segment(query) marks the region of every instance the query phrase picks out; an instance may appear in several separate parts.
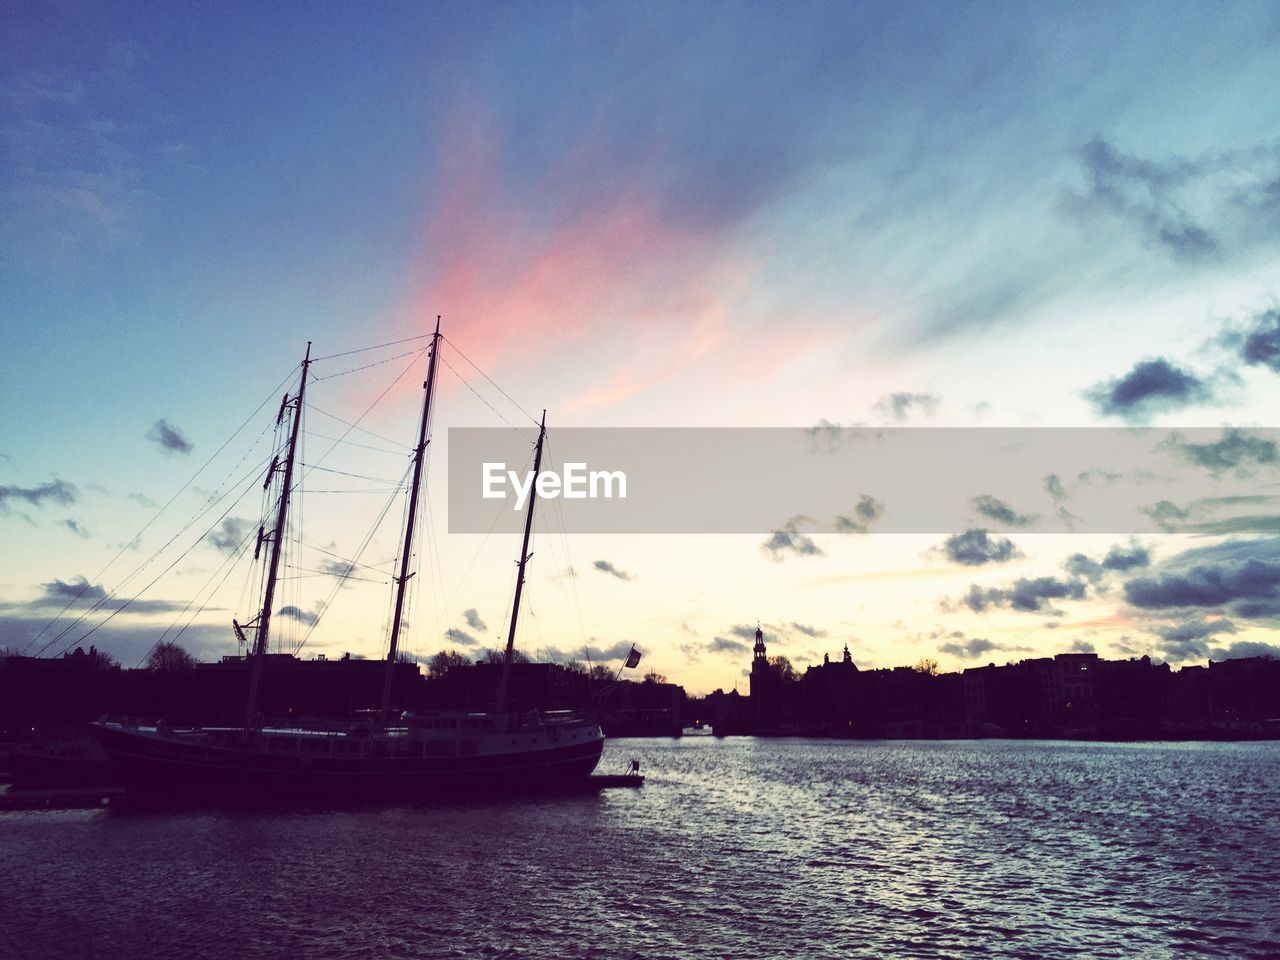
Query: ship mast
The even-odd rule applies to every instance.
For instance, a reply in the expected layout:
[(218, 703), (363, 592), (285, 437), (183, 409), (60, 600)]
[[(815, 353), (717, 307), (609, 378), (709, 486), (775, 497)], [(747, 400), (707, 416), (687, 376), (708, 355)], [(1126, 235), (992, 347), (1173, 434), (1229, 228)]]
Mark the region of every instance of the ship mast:
[(424, 384), (424, 403), (417, 446), (415, 446), (412, 485), (409, 499), (404, 542), (400, 560), (400, 575), (395, 578), (397, 587), (381, 704), (381, 719), (384, 726), (387, 722), (403, 611), (408, 580), (414, 575), (409, 570), (410, 560), (425, 450), (429, 442), (428, 429), (440, 334), (440, 318), (437, 317), (436, 328), (432, 338), (427, 378)]
[(535, 454), (533, 472), (533, 481), (530, 486), (529, 500), (518, 567), (518, 575), (515, 590), (513, 608), (496, 701), (496, 713), (502, 713), (505, 707), (523, 584), (527, 562), (531, 556), (528, 551), (536, 498), (537, 482), (545, 437), (545, 412), (544, 408)]
[(268, 485), (275, 472), (283, 466), (284, 472), (275, 525), (269, 538), (259, 529), (258, 549), (265, 539), (269, 539), (272, 546), (262, 608), (259, 614), (253, 653), (250, 686), (244, 724), (246, 731), (254, 726), (263, 665), (267, 648), (269, 626), (282, 553), (302, 415), (302, 408), (310, 360), (311, 344), (309, 340), (302, 365), (299, 389), (295, 398), (284, 397), (277, 421), (283, 416), (286, 409), (294, 409), (287, 455), (283, 465), (274, 459), (265, 481)]

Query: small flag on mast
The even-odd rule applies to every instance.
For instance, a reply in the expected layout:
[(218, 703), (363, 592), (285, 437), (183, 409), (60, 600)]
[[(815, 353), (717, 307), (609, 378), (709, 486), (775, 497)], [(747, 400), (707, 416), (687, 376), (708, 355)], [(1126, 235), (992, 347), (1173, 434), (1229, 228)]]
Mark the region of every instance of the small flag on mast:
[(625, 668), (632, 669), (638, 666), (641, 658), (641, 653), (632, 645), (625, 662)]

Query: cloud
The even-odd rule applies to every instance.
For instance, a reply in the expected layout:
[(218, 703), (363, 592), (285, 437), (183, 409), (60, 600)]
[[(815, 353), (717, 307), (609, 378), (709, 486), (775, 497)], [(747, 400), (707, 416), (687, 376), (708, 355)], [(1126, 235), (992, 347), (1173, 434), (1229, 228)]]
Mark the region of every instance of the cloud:
[(1151, 562), (1151, 555), (1149, 549), (1137, 543), (1131, 543), (1128, 547), (1114, 546), (1109, 550), (1102, 562), (1102, 566), (1108, 571), (1127, 571), (1149, 566)]
[(155, 422), (146, 434), (146, 438), (157, 444), (167, 454), (189, 455), (194, 448), (192, 443), (184, 436), (180, 429), (172, 425), (162, 418)]
[(1126, 547), (1114, 545), (1101, 560), (1096, 560), (1082, 553), (1072, 554), (1064, 563), (1064, 569), (1075, 577), (1085, 579), (1095, 584), (1101, 581), (1108, 573), (1129, 571), (1149, 566), (1151, 562), (1150, 550), (1135, 541)]
[(1248, 365), (1262, 365), (1280, 374), (1280, 310), (1273, 309), (1264, 312), (1255, 319), (1253, 327), (1245, 336), (1240, 348), (1241, 359)]
[(478, 631), (483, 631), (487, 630), (487, 626), (480, 616), (475, 608), (470, 608), (463, 612), (463, 617), (466, 624), (470, 629)]
[(55, 602), (64, 601), (92, 602), (104, 599), (107, 595), (105, 588), (99, 584), (91, 584), (85, 577), (81, 576), (68, 581), (57, 579), (42, 584), (42, 594), (44, 599)]
[(707, 644), (707, 649), (713, 653), (725, 653), (742, 656), (750, 652), (751, 647), (743, 641), (717, 636)]
[(253, 525), (250, 521), (238, 518), (228, 517), (223, 520), (219, 528), (207, 535), (206, 540), (217, 549), (225, 553), (235, 553), (241, 545), (254, 529)]
[(634, 579), (633, 575), (614, 566), (611, 562), (601, 559), (593, 562), (593, 568), (609, 575), (623, 581), (630, 581)]
[(1020, 514), (1009, 504), (991, 495), (980, 495), (971, 499), (970, 504), (977, 512), (992, 521), (1006, 527), (1024, 527), (1030, 524), (1036, 519), (1035, 515)]
[(356, 572), (359, 568), (359, 564), (337, 559), (325, 558), (318, 562), (318, 569), (320, 573), (341, 580), (356, 580), (361, 579)]
[(1086, 193), (1070, 192), (1064, 198), (1063, 210), (1078, 217), (1105, 213), (1134, 226), (1146, 242), (1165, 251), (1177, 261), (1195, 263), (1215, 256), (1219, 250), (1219, 241), (1209, 229), (1196, 221), (1179, 202), (1179, 189), (1200, 175), (1194, 163), (1177, 157), (1161, 162), (1122, 153), (1099, 135), (1080, 148), (1078, 155), (1086, 181)]
[(1209, 651), (1209, 658), (1216, 661), (1257, 657), (1263, 657), (1271, 659), (1280, 659), (1280, 646), (1257, 641), (1236, 641), (1225, 647), (1212, 647)]
[(1070, 499), (1070, 495), (1060, 477), (1054, 473), (1050, 473), (1044, 479), (1044, 489), (1054, 504), (1057, 515), (1063, 522), (1069, 530), (1074, 530), (1074, 522), (1078, 519), (1067, 506)]
[(1078, 653), (1092, 653), (1096, 652), (1094, 644), (1088, 641), (1081, 639), (1075, 639), (1069, 646), (1067, 652)]
[(33, 506), (42, 506), (46, 503), (69, 505), (77, 502), (78, 494), (74, 485), (61, 480), (55, 480), (33, 487), (22, 487), (14, 485), (0, 485), (0, 510), (7, 510), (10, 501), (21, 501)]
[(1280, 617), (1280, 539), (1269, 538), (1264, 540), (1235, 540), (1212, 546), (1185, 551), (1164, 563), (1154, 575), (1131, 579), (1124, 585), (1125, 598), (1131, 605), (1145, 610), (1179, 609), (1223, 610), (1241, 619), (1268, 619)]
[(813, 626), (792, 621), (789, 626), (798, 633), (811, 638), (821, 638), (827, 636), (827, 631)]
[(894, 392), (880, 398), (874, 405), (875, 410), (898, 423), (904, 423), (917, 414), (928, 418), (935, 414), (940, 404), (940, 397), (935, 394), (926, 392)]
[(1087, 593), (1087, 583), (1082, 580), (1047, 576), (1035, 578), (1021, 578), (1004, 588), (983, 588), (975, 584), (971, 585), (969, 592), (961, 599), (962, 603), (975, 613), (981, 613), (993, 607), (1005, 607), (1022, 612), (1040, 612), (1052, 609), (1046, 601), (1058, 599), (1083, 600)]
[(555, 662), (565, 662), (569, 660), (580, 660), (584, 658), (594, 663), (599, 663), (620, 660), (624, 659), (630, 652), (632, 645), (629, 641), (621, 640), (603, 647), (593, 643), (575, 649), (547, 648), (545, 653)]
[(1173, 532), (1189, 518), (1191, 512), (1168, 500), (1161, 500), (1152, 506), (1143, 510), (1164, 532)]
[(1173, 624), (1160, 625), (1155, 628), (1155, 633), (1167, 642), (1181, 643), (1192, 640), (1199, 640), (1221, 633), (1234, 633), (1238, 630), (1233, 622), (1224, 618), (1215, 619), (1194, 619)]
[(1193, 374), (1174, 365), (1164, 358), (1154, 358), (1141, 361), (1122, 377), (1098, 384), (1086, 391), (1086, 397), (1091, 400), (1101, 415), (1122, 417), (1127, 420), (1141, 421), (1156, 413), (1176, 410), (1212, 400), (1212, 392), (1206, 383)]
[(1021, 555), (1016, 546), (1009, 538), (992, 537), (985, 529), (972, 529), (950, 536), (943, 543), (940, 548), (950, 562), (966, 566), (979, 566), (988, 564), (1005, 562)]
[(185, 601), (174, 601), (159, 599), (134, 599), (113, 597), (102, 584), (92, 582), (83, 576), (77, 576), (67, 579), (55, 578), (41, 584), (39, 593), (33, 600), (20, 602), (0, 602), (0, 615), (11, 619), (60, 613), (65, 608), (92, 608), (95, 613), (119, 611), (140, 615), (167, 614), (184, 610), (189, 604)]
[(800, 556), (820, 556), (824, 554), (811, 537), (798, 531), (798, 524), (804, 518), (793, 518), (781, 529), (773, 531), (770, 537), (761, 544), (761, 549), (775, 561), (781, 561), (789, 555)]
[(276, 612), (278, 616), (294, 620), (305, 625), (309, 626), (315, 623), (318, 618), (317, 614), (303, 610), (295, 605), (288, 605), (281, 608)]
[(875, 498), (861, 493), (851, 516), (837, 515), (836, 520), (836, 527), (838, 531), (845, 533), (866, 533), (873, 522), (884, 515), (884, 504)]
[(1218, 476), (1228, 471), (1234, 471), (1237, 477), (1249, 477), (1248, 465), (1274, 465), (1280, 461), (1280, 453), (1274, 440), (1251, 435), (1246, 431), (1232, 426), (1224, 430), (1220, 440), (1204, 443), (1194, 443), (1183, 440), (1179, 437), (1171, 437), (1172, 444), (1193, 464), (1206, 468), (1214, 475)]
[(988, 639), (984, 638), (969, 638), (962, 641), (954, 641), (944, 644), (939, 648), (940, 652), (954, 656), (961, 659), (975, 659), (989, 652), (1004, 649)]
[(479, 641), (471, 634), (464, 630), (457, 628), (449, 628), (444, 633), (445, 639), (461, 646), (472, 647), (477, 646)]
[(74, 519), (68, 518), (62, 521), (62, 525), (78, 537), (86, 540), (90, 536), (89, 532)]
[(145, 508), (153, 509), (159, 505), (153, 500), (144, 494), (135, 492), (129, 494), (127, 498)]

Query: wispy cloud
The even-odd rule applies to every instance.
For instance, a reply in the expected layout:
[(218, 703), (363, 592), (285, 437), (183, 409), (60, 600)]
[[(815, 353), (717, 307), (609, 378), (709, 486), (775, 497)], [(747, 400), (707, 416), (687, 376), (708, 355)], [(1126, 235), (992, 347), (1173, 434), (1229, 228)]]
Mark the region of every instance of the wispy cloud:
[(970, 504), (978, 513), (997, 524), (1006, 527), (1026, 527), (1035, 521), (1036, 515), (1018, 513), (1011, 505), (1000, 499), (991, 495), (980, 495), (970, 499)]
[(939, 548), (950, 562), (966, 566), (978, 566), (1006, 562), (1021, 555), (1016, 546), (1010, 539), (1002, 537), (993, 537), (986, 529), (971, 529), (947, 538)]
[(867, 533), (871, 525), (877, 520), (884, 516), (885, 507), (882, 502), (867, 494), (861, 494), (850, 515), (837, 515), (835, 524), (838, 531), (844, 533)]
[(593, 562), (594, 569), (625, 582), (630, 581), (634, 579), (634, 575), (618, 568), (609, 561), (601, 559)]
[(251, 521), (240, 518), (228, 517), (223, 520), (218, 528), (207, 535), (206, 539), (212, 546), (225, 553), (234, 553), (253, 531), (255, 527)]
[(1163, 358), (1154, 358), (1137, 362), (1132, 369), (1121, 377), (1095, 385), (1086, 392), (1099, 414), (1142, 422), (1157, 413), (1172, 411), (1213, 401), (1213, 394), (1209, 384), (1203, 379)]
[(798, 530), (803, 518), (793, 518), (782, 528), (774, 531), (761, 545), (761, 549), (773, 560), (780, 561), (790, 556), (822, 556), (823, 552), (812, 538)]
[(167, 453), (185, 455), (190, 454), (194, 448), (192, 444), (186, 437), (180, 429), (162, 418), (156, 421), (146, 434), (146, 438), (159, 446)]
[(11, 502), (18, 501), (37, 507), (50, 503), (61, 505), (69, 505), (77, 502), (78, 494), (74, 485), (62, 480), (54, 480), (49, 482), (30, 487), (25, 487), (14, 485), (0, 485), (0, 510), (6, 509)]
[(1274, 242), (1274, 225), (1280, 212), (1280, 143), (1264, 141), (1248, 148), (1194, 157), (1171, 156), (1154, 159), (1123, 151), (1101, 135), (1081, 146), (1078, 156), (1085, 183), (1084, 189), (1066, 191), (1062, 206), (1067, 213), (1082, 220), (1106, 215), (1130, 226), (1145, 243), (1184, 265), (1209, 261), (1252, 244)]
[(936, 413), (941, 402), (940, 396), (929, 392), (895, 392), (882, 397), (875, 403), (875, 410), (896, 423), (904, 423), (916, 416), (927, 418), (931, 417)]

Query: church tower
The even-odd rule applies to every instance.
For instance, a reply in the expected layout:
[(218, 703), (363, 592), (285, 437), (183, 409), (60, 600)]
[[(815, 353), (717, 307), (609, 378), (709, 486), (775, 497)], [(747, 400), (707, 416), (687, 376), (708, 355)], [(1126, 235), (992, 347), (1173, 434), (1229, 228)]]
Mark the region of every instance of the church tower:
[(775, 699), (774, 692), (775, 684), (773, 674), (768, 662), (767, 653), (762, 631), (758, 624), (755, 636), (754, 653), (750, 676), (750, 694), (757, 730), (761, 728), (772, 713)]

